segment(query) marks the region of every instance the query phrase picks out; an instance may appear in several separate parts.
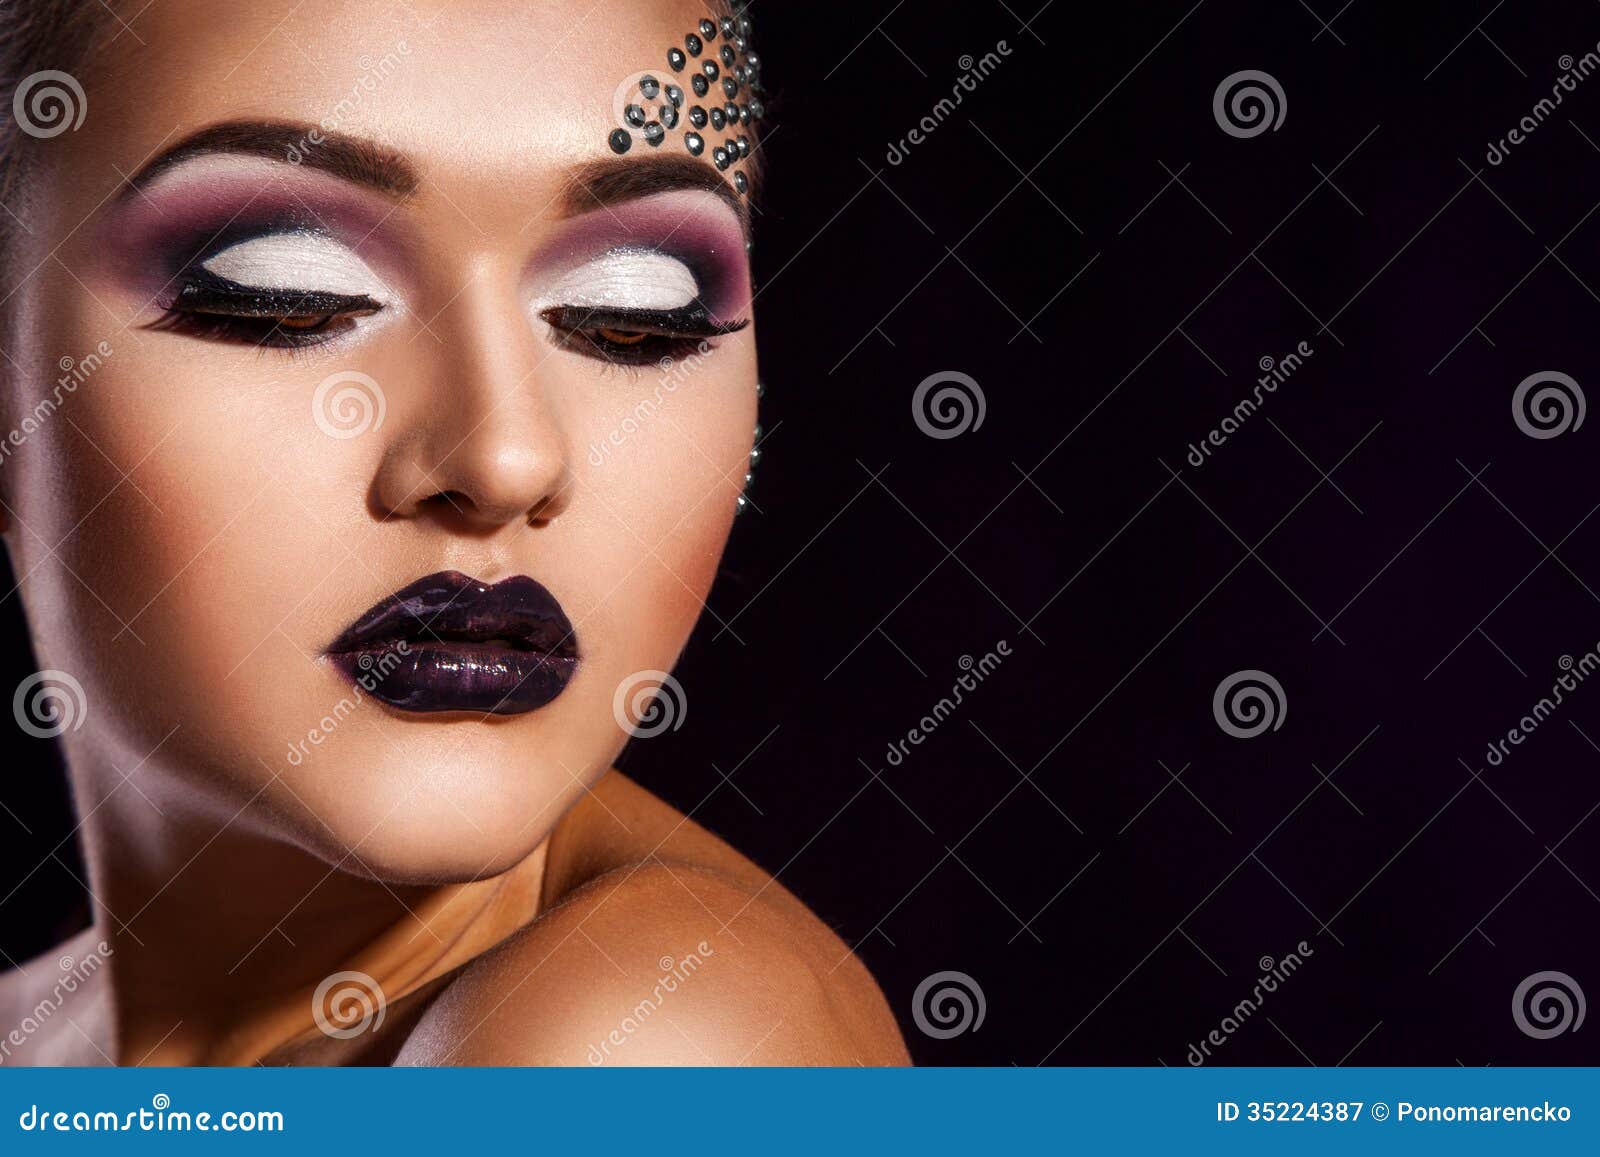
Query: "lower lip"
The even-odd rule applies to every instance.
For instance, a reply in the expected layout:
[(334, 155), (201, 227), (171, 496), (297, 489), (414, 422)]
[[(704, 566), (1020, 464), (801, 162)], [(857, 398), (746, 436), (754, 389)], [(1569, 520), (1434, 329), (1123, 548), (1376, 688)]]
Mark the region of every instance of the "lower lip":
[(560, 657), (491, 643), (431, 642), (408, 642), (403, 653), (396, 647), (380, 647), (333, 653), (328, 657), (345, 676), (375, 698), (398, 709), (422, 713), (460, 711), (502, 715), (522, 714), (543, 707), (560, 695), (576, 673), (576, 657)]

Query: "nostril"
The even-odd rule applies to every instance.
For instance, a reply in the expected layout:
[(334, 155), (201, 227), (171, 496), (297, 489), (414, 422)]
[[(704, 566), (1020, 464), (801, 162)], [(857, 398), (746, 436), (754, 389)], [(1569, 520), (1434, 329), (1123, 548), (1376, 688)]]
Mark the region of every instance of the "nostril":
[(418, 505), (421, 510), (433, 510), (441, 512), (451, 510), (465, 517), (474, 509), (475, 504), (465, 492), (457, 489), (451, 489), (438, 492), (422, 500)]
[(544, 496), (530, 510), (528, 516), (529, 525), (536, 528), (548, 525), (555, 515), (555, 503), (554, 496)]

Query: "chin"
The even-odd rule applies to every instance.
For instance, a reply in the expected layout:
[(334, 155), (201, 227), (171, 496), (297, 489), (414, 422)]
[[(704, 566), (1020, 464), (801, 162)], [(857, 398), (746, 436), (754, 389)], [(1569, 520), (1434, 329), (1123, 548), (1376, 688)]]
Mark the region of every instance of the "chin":
[(606, 727), (599, 747), (552, 720), (505, 716), (489, 720), (407, 715), (370, 704), (360, 726), (353, 720), (268, 784), (275, 826), (292, 841), (344, 872), (390, 883), (434, 884), (482, 879), (508, 871), (536, 849), (570, 806), (608, 769), (624, 738), (614, 726)]

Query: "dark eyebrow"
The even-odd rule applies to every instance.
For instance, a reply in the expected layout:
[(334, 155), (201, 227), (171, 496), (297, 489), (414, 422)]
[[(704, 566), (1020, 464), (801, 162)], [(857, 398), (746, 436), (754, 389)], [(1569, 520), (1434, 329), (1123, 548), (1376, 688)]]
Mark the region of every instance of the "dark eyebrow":
[(734, 211), (747, 235), (749, 231), (749, 217), (747, 205), (723, 177), (708, 163), (685, 156), (669, 156), (605, 159), (580, 166), (572, 173), (562, 210), (564, 216), (572, 216), (605, 206), (666, 192), (689, 190), (711, 192), (722, 198)]
[[(256, 156), (311, 168), (395, 197), (410, 195), (421, 182), (415, 167), (402, 155), (360, 138), (325, 131), (310, 123), (248, 120), (218, 123), (191, 134), (146, 163), (124, 186), (124, 196), (145, 188), (164, 172), (194, 157), (221, 154)], [(744, 201), (710, 164), (683, 155), (608, 159), (582, 164), (571, 173), (561, 206), (562, 215), (572, 216), (601, 207), (666, 192), (692, 190), (712, 192), (723, 199), (736, 214), (745, 232), (749, 233), (749, 211)]]
[(193, 157), (216, 154), (232, 154), (262, 157), (314, 169), (398, 198), (414, 192), (420, 182), (416, 169), (402, 156), (366, 140), (323, 130), (314, 124), (282, 121), (233, 121), (213, 125), (189, 135), (148, 162), (130, 180), (123, 195), (146, 188), (160, 174)]

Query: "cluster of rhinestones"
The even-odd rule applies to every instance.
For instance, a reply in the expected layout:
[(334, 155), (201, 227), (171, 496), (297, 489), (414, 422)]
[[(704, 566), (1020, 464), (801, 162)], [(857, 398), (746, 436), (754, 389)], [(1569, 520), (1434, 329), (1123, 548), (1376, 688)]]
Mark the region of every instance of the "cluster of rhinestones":
[(638, 92), (644, 102), (661, 102), (652, 109), (641, 103), (629, 103), (622, 111), (623, 126), (611, 131), (608, 145), (619, 155), (631, 150), (636, 131), (650, 148), (661, 147), (669, 133), (686, 120), (682, 142), (690, 155), (699, 157), (707, 150), (707, 132), (726, 134), (720, 143), (711, 144), (711, 159), (719, 171), (734, 169), (731, 180), (740, 195), (749, 192), (749, 176), (735, 167), (750, 157), (752, 148), (748, 135), (739, 132), (764, 116), (759, 56), (750, 48), (751, 21), (746, 17), (699, 20), (698, 30), (686, 34), (681, 48), (675, 45), (666, 50), (667, 65), (675, 75), (688, 71), (689, 95), (677, 84), (648, 74), (639, 79)]

